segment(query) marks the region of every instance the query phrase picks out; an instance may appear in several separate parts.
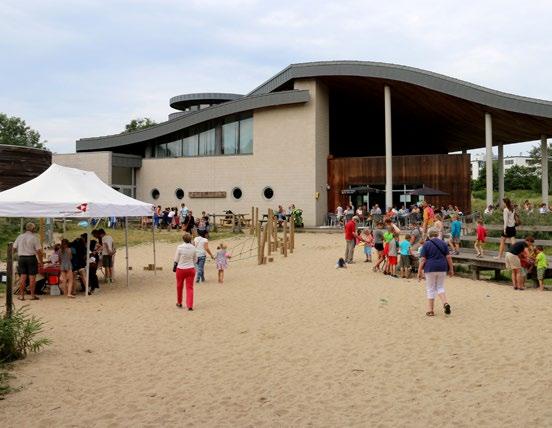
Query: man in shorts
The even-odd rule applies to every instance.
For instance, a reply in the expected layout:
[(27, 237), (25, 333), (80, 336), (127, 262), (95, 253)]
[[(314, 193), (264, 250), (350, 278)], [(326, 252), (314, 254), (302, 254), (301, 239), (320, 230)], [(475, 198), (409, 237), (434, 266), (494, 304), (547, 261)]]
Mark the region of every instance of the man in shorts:
[(39, 239), (34, 232), (36, 226), (32, 223), (27, 223), (25, 227), (26, 231), (18, 236), (13, 246), (14, 252), (16, 251), (18, 255), (18, 265), (17, 269), (20, 276), (20, 293), (19, 300), (25, 300), (25, 290), (28, 277), (29, 283), (31, 296), (30, 300), (40, 300), (35, 294), (36, 280), (36, 276), (38, 272), (39, 266), (42, 266), (42, 260), (43, 254)]
[(521, 276), (521, 261), (520, 256), (525, 256), (526, 258), (529, 254), (529, 245), (534, 243), (534, 238), (531, 236), (527, 236), (524, 241), (519, 241), (513, 244), (505, 254), (505, 264), (507, 269), (512, 271), (512, 281), (514, 290), (523, 290), (524, 288)]
[(104, 269), (105, 277), (105, 283), (112, 282), (113, 262), (113, 256), (115, 253), (115, 249), (113, 239), (110, 235), (107, 235), (103, 229), (99, 230), (102, 241), (102, 264)]

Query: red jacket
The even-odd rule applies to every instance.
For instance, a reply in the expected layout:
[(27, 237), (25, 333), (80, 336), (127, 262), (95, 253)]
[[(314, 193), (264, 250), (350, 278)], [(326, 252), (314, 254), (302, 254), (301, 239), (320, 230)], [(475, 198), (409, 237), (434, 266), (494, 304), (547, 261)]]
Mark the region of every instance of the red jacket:
[(347, 240), (351, 240), (355, 239), (356, 225), (355, 221), (351, 220), (345, 224), (345, 239)]

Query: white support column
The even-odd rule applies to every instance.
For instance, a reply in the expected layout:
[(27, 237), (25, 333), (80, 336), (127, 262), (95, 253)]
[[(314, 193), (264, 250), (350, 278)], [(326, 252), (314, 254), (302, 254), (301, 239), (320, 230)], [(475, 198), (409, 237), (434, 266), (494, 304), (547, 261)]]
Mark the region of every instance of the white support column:
[(493, 182), (492, 155), (492, 119), (490, 113), (485, 113), (485, 131), (486, 153), (486, 206), (493, 204)]
[(504, 154), (503, 145), (501, 142), (498, 146), (498, 191), (499, 195), (498, 202), (502, 207), (503, 202), (502, 202), (505, 196), (504, 191)]
[(393, 191), (392, 168), (392, 136), (391, 132), (392, 128), (391, 117), (391, 94), (389, 86), (385, 86), (384, 89), (385, 121), (385, 154), (386, 158), (385, 167), (386, 180), (385, 189), (386, 195), (385, 197), (386, 209), (393, 206), (393, 197), (392, 189)]
[(548, 162), (548, 146), (547, 137), (543, 135), (541, 138), (541, 162), (542, 170), (542, 201), (548, 208), (549, 202), (549, 185)]

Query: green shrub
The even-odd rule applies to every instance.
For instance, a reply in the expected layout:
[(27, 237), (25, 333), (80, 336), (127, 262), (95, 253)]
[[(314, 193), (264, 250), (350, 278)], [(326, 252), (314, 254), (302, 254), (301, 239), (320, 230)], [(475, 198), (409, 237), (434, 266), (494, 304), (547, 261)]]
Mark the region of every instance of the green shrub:
[(20, 359), (25, 358), (29, 352), (37, 352), (43, 347), (51, 343), (50, 339), (46, 338), (36, 338), (43, 330), (43, 322), (33, 315), (28, 314), (26, 305), (13, 312), (11, 317), (4, 317), (0, 318), (0, 363), (8, 363)]

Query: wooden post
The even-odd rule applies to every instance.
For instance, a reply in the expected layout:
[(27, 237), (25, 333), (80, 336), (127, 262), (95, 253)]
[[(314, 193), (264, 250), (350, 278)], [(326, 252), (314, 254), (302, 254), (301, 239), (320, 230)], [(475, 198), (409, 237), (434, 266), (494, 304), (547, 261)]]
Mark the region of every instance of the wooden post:
[(288, 253), (288, 235), (287, 228), (288, 228), (287, 224), (287, 220), (283, 222), (283, 253), (284, 257), (287, 257)]
[(261, 235), (261, 223), (257, 221), (256, 226), (257, 248), (258, 258), (258, 264), (261, 264), (262, 262), (261, 247), (262, 240)]
[(294, 249), (294, 245), (295, 229), (294, 221), (295, 220), (291, 219), (290, 224), (290, 253), (293, 253)]
[(278, 223), (274, 217), (274, 212), (272, 212), (272, 217), (270, 217), (270, 221), (272, 222), (272, 232), (273, 234), (272, 239), (274, 239), (274, 251), (278, 250)]
[(267, 229), (268, 245), (267, 254), (269, 258), (270, 256), (273, 248), (271, 243), (272, 239), (272, 228), (273, 226), (270, 220), (272, 215), (272, 210), (269, 208), (267, 212), (267, 217), (268, 215), (266, 226), (267, 224)]
[(13, 310), (13, 292), (12, 288), (13, 276), (13, 243), (9, 242), (7, 248), (7, 254), (6, 261), (7, 259), (6, 278), (6, 318), (11, 318)]
[(252, 207), (251, 210), (251, 216), (250, 231), (250, 235), (253, 235), (254, 233), (254, 207)]
[(44, 248), (45, 232), (45, 227), (44, 218), (40, 218), (39, 221), (39, 225), (40, 233), (39, 233), (41, 249)]
[(254, 221), (256, 225), (257, 224), (259, 223), (259, 209), (257, 206), (255, 209), (255, 217)]
[(268, 230), (266, 229), (265, 228), (263, 236), (262, 251), (262, 263), (265, 264), (266, 264), (267, 260), (267, 257), (264, 256), (264, 250), (265, 244), (267, 241), (267, 236)]

